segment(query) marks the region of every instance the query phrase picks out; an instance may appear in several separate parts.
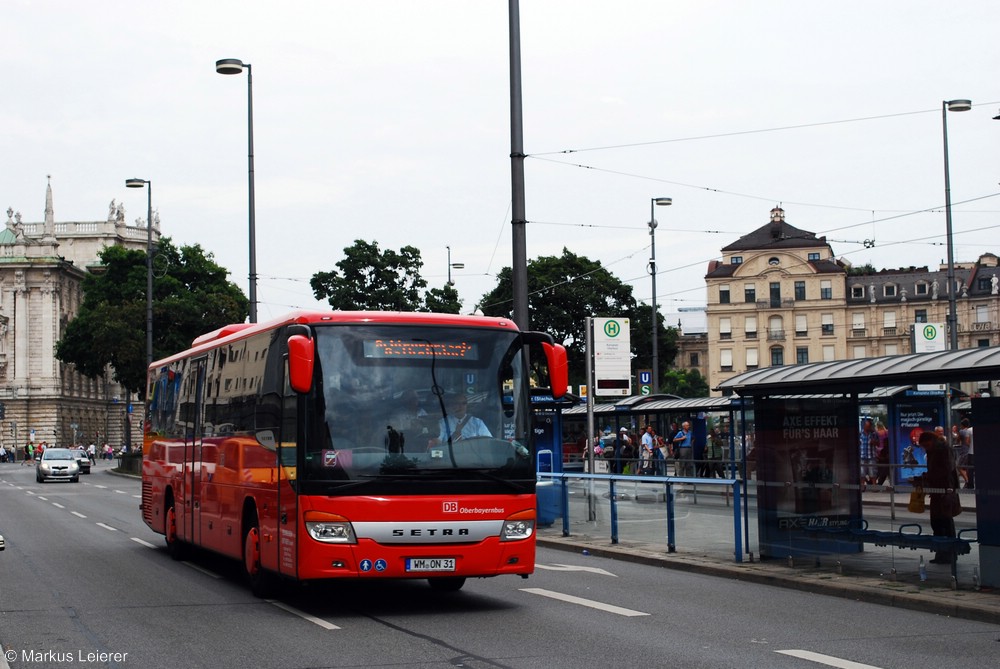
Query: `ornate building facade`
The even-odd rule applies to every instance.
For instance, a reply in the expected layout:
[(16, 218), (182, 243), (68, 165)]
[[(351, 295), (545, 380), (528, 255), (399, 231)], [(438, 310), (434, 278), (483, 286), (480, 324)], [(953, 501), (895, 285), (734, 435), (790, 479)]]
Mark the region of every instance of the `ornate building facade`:
[[(954, 285), (949, 287), (946, 267), (930, 271), (926, 266), (861, 273), (836, 257), (826, 239), (786, 223), (783, 209), (773, 208), (769, 222), (722, 249), (723, 259), (711, 262), (706, 275), (708, 339), (707, 377), (710, 388), (733, 376), (759, 367), (912, 353), (914, 325), (921, 323), (947, 324), (950, 290), (955, 290), (958, 348), (1000, 345), (1000, 308), (998, 256), (986, 252), (975, 262), (954, 264)], [(987, 388), (977, 387), (965, 389), (973, 393)]]
[[(88, 271), (100, 271), (99, 253), (105, 246), (120, 245), (130, 249), (146, 250), (148, 229), (141, 219), (128, 226), (123, 206), (112, 201), (106, 221), (55, 222), (51, 182), (46, 188), (44, 221), (23, 223), (21, 214), (8, 207), (6, 227), (0, 231), (0, 402), (3, 406), (0, 424), (0, 444), (20, 446), (29, 441), (67, 445), (74, 442), (105, 441), (115, 445), (125, 442), (126, 425), (131, 425), (132, 437), (141, 439), (141, 420), (128, 421), (130, 400), (108, 371), (102, 379), (89, 379), (55, 358), (55, 347), (67, 324), (79, 310), (82, 300), (82, 282)], [(153, 239), (158, 241), (160, 234), (158, 217), (154, 216)], [(142, 416), (141, 406), (137, 406), (133, 415)]]

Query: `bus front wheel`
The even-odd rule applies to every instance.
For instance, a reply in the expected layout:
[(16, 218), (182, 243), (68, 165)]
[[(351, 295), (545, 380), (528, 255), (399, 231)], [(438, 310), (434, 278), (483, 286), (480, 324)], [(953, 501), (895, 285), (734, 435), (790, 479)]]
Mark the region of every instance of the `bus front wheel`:
[(261, 566), (261, 543), (259, 523), (255, 512), (248, 521), (244, 537), (244, 569), (249, 582), (251, 591), (256, 597), (265, 598), (271, 593), (273, 586), (272, 576)]

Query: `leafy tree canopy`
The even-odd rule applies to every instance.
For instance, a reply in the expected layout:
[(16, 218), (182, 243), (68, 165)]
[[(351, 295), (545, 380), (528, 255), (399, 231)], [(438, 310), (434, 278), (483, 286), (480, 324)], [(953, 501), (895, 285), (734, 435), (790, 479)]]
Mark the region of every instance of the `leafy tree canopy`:
[(708, 383), (698, 370), (669, 369), (665, 373), (659, 389), (661, 393), (674, 394), (684, 398), (695, 398), (706, 397), (710, 395)]
[(380, 251), (377, 241), (367, 242), (357, 239), (353, 246), (344, 249), (345, 258), (336, 263), (340, 271), (318, 272), (311, 277), (310, 284), (317, 299), (326, 299), (335, 310), (367, 310), (418, 311), (423, 307), (420, 292), (428, 283), (419, 275), (423, 264), (419, 249), (407, 245), (398, 252), (392, 250)]
[(457, 314), (461, 312), (462, 304), (457, 291), (452, 285), (445, 284), (443, 288), (433, 288), (425, 293), (424, 306), (421, 310), (429, 312)]
[[(91, 378), (101, 377), (108, 365), (113, 367), (115, 380), (132, 393), (144, 389), (146, 380), (146, 306), (147, 272), (145, 251), (110, 245), (101, 252), (102, 271), (86, 275), (83, 284), (83, 302), (77, 315), (67, 324), (63, 337), (57, 342), (56, 356), (61, 362), (74, 364), (79, 372)], [(153, 306), (153, 358), (157, 359), (189, 347), (195, 337), (228, 324), (244, 322), (249, 312), (249, 302), (238, 286), (228, 281), (228, 271), (217, 265), (212, 254), (205, 251), (198, 245), (175, 248), (168, 237), (159, 240), (154, 259)]]
[[(598, 262), (572, 253), (564, 248), (561, 256), (545, 256), (528, 261), (528, 309), (531, 329), (545, 331), (567, 346), (570, 364), (570, 379), (572, 384), (585, 384), (586, 320), (587, 316), (628, 318), (632, 321), (630, 334), (633, 352), (639, 352), (651, 364), (650, 344), (652, 332), (649, 307), (637, 304), (632, 294), (632, 288), (610, 273)], [(486, 315), (512, 317), (513, 307), (511, 272), (509, 266), (499, 273), (497, 286), (481, 298), (480, 307)], [(662, 327), (662, 315), (659, 320), (658, 357), (661, 369), (665, 369), (676, 353), (676, 332), (671, 336)], [(636, 361), (640, 366), (644, 360), (640, 357)]]
[(344, 249), (344, 259), (335, 264), (340, 270), (315, 273), (309, 282), (317, 299), (326, 299), (335, 310), (355, 310), (454, 313), (460, 313), (462, 305), (456, 289), (449, 284), (420, 293), (428, 285), (420, 273), (423, 263), (419, 249), (407, 245), (398, 251), (389, 250), (381, 251), (376, 241), (356, 240), (353, 246)]

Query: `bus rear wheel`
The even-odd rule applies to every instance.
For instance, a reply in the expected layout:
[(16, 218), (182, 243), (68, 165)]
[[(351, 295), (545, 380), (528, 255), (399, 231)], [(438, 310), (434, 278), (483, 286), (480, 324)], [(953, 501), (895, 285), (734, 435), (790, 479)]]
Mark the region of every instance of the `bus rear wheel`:
[(185, 544), (178, 538), (177, 525), (177, 518), (174, 504), (172, 498), (168, 503), (165, 513), (165, 540), (168, 552), (172, 559), (179, 561), (185, 558)]

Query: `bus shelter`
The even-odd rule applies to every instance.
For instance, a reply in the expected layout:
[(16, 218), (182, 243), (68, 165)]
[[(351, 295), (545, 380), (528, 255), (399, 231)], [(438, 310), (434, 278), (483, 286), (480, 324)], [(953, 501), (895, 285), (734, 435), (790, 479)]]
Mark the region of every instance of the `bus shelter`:
[[(757, 501), (759, 552), (762, 557), (783, 557), (811, 552), (816, 549), (814, 528), (863, 527), (861, 515), (861, 486), (846, 485), (858, 481), (860, 467), (858, 418), (861, 405), (860, 396), (878, 387), (940, 385), (947, 387), (956, 382), (1000, 379), (1000, 346), (949, 351), (764, 368), (738, 375), (721, 383), (717, 390), (746, 399), (741, 412), (752, 404), (757, 471)], [(976, 456), (975, 519), (978, 532), (981, 583), (992, 588), (1000, 584), (1000, 445), (1000, 398), (974, 398), (970, 403), (975, 429)], [(894, 418), (918, 423), (920, 429), (938, 422), (949, 425), (954, 411), (945, 395), (945, 409), (938, 415), (924, 415), (918, 411), (897, 411)], [(851, 542), (835, 547), (839, 551), (849, 550)], [(852, 542), (858, 551), (863, 544)], [(895, 426), (898, 435), (904, 426)]]

